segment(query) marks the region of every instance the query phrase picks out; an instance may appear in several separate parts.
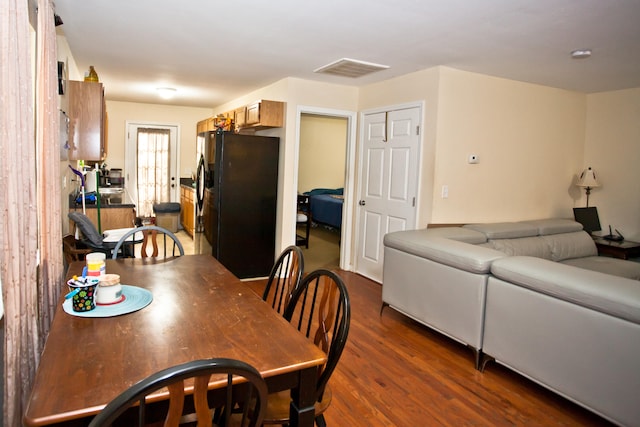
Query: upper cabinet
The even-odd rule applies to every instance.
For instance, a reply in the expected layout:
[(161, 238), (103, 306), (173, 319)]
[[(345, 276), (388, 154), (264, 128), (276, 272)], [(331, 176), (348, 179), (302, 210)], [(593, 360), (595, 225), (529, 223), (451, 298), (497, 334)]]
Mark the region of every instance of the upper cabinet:
[(237, 107), (234, 111), (234, 122), (236, 129), (239, 129), (246, 126), (246, 113), (247, 109), (246, 105), (238, 108)]
[(284, 127), (284, 102), (267, 100), (260, 100), (245, 106), (243, 106), (207, 119), (202, 120), (197, 123), (197, 134), (209, 131), (213, 131), (220, 128), (226, 131), (231, 131), (240, 132), (244, 130), (252, 131), (270, 128)]
[(68, 109), (67, 114), (69, 118), (69, 149), (68, 156), (70, 160), (78, 160), (101, 161), (105, 159), (107, 151), (106, 142), (106, 109), (103, 85), (98, 82), (70, 81), (67, 84)]
[(197, 124), (197, 132), (198, 134), (207, 132), (208, 119), (206, 119), (199, 121)]
[(261, 100), (248, 105), (244, 109), (244, 120), (238, 120), (238, 111), (242, 110), (236, 110), (236, 129), (240, 130), (245, 129), (251, 129), (258, 130), (268, 128), (275, 128), (283, 126), (284, 118), (284, 103), (279, 101)]

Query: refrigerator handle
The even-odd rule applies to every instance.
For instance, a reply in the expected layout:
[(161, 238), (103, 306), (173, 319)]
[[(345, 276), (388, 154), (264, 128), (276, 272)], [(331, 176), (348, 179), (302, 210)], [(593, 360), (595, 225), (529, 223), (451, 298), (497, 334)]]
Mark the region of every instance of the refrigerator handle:
[(206, 177), (204, 160), (204, 156), (201, 154), (198, 165), (196, 179), (196, 194), (199, 211), (202, 211), (203, 207), (204, 197), (204, 190)]

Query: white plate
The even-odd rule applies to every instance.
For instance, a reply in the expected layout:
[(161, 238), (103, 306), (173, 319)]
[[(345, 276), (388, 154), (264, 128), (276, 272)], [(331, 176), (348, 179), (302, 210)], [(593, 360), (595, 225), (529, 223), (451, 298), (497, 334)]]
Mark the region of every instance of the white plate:
[(126, 285), (121, 285), (124, 298), (121, 302), (107, 305), (97, 305), (93, 310), (84, 312), (77, 312), (73, 311), (71, 298), (63, 302), (63, 309), (68, 314), (80, 317), (110, 317), (122, 315), (137, 311), (145, 307), (151, 303), (153, 299), (151, 292), (145, 289), (139, 287)]

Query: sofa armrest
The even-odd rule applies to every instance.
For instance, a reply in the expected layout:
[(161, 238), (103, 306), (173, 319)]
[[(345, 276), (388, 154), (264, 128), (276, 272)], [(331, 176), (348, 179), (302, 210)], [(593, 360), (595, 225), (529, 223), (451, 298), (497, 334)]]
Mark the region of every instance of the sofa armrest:
[(623, 319), (640, 325), (640, 281), (610, 275), (533, 257), (515, 256), (496, 260), (491, 267), (491, 273), (496, 277), (505, 281), (578, 305), (582, 306)]
[(478, 246), (441, 237), (430, 237), (424, 234), (420, 235), (404, 232), (398, 232), (385, 235), (383, 245), (408, 253), (466, 271), (479, 274), (484, 274), (490, 272), (492, 261), (507, 256), (503, 253), (489, 248)]

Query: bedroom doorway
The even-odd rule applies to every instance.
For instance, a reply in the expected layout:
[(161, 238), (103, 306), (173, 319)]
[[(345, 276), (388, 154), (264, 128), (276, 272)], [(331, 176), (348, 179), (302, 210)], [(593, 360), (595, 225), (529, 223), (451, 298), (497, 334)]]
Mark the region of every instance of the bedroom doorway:
[(338, 193), (333, 196), (341, 199), (342, 205), (341, 217), (320, 218), (325, 221), (313, 221), (313, 227), (311, 227), (309, 248), (302, 247), (305, 257), (305, 271), (326, 267), (348, 269), (350, 248), (342, 242), (350, 242), (351, 230), (350, 197), (353, 193), (353, 168), (349, 166), (353, 155), (352, 150), (354, 146), (356, 113), (307, 107), (298, 107), (298, 134), (296, 148), (296, 157), (297, 163), (295, 179), (295, 190), (300, 193), (323, 189)]

